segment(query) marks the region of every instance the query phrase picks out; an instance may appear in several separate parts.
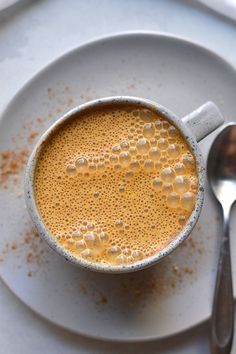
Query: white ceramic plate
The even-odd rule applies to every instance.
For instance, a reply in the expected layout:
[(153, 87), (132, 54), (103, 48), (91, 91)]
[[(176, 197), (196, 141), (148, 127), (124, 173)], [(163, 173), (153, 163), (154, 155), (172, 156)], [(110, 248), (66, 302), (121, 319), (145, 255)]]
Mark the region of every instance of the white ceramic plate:
[[(0, 233), (1, 237), (0, 264), (0, 273), (4, 281), (21, 300), (35, 311), (52, 322), (78, 333), (89, 336), (111, 340), (136, 341), (160, 338), (177, 333), (197, 324), (208, 318), (210, 314), (218, 251), (218, 247), (221, 230), (219, 219), (220, 214), (211, 196), (207, 193), (203, 210), (199, 221), (187, 245), (180, 248), (155, 267), (129, 275), (109, 275), (90, 273), (66, 263), (43, 243), (29, 236), (29, 221), (22, 193), (22, 180), (19, 175), (19, 181), (7, 182), (8, 190), (0, 189)], [(35, 139), (30, 135), (33, 130), (41, 134), (53, 121), (70, 108), (93, 98), (111, 95), (133, 95), (155, 100), (182, 116), (209, 100), (214, 101), (228, 120), (235, 120), (236, 73), (230, 65), (213, 53), (191, 42), (175, 37), (150, 33), (132, 33), (118, 35), (98, 40), (78, 48), (58, 59), (32, 79), (14, 98), (3, 113), (0, 128), (0, 150), (12, 149), (18, 152), (22, 146), (33, 147), (28, 142)], [(236, 239), (232, 236), (232, 253), (233, 269), (236, 270)], [(206, 157), (213, 134), (200, 144), (203, 152)], [(236, 230), (236, 218), (232, 216), (232, 235)]]

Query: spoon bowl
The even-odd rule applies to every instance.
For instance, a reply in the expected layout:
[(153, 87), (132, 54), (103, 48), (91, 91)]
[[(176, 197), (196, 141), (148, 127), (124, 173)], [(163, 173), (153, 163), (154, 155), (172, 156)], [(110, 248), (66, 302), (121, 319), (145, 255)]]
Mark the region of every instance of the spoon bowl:
[(207, 169), (208, 178), (212, 189), (216, 197), (220, 203), (225, 205), (228, 204), (232, 205), (236, 198), (236, 124), (231, 123), (225, 127), (224, 127), (213, 143), (210, 150), (208, 158)]

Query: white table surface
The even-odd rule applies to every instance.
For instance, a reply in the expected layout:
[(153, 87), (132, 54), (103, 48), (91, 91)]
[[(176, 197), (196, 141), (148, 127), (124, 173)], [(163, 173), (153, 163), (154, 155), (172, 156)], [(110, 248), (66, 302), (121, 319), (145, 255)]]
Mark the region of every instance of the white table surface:
[[(221, 54), (236, 67), (236, 23), (215, 13), (194, 1), (188, 0), (92, 0), (20, 0), (18, 3), (0, 13), (0, 111), (24, 83), (43, 67), (55, 58), (80, 44), (100, 35), (129, 30), (152, 30), (172, 33), (190, 38)], [(10, 292), (0, 280), (0, 354), (30, 354), (45, 353), (56, 354), (88, 353), (131, 354), (146, 353), (150, 354), (159, 353), (167, 354), (174, 353), (188, 354), (209, 353), (208, 332), (208, 324), (204, 324), (183, 334), (162, 341), (145, 344), (115, 344), (91, 340), (72, 334), (49, 323), (42, 319), (27, 308)], [(231, 353), (236, 353), (236, 342)]]

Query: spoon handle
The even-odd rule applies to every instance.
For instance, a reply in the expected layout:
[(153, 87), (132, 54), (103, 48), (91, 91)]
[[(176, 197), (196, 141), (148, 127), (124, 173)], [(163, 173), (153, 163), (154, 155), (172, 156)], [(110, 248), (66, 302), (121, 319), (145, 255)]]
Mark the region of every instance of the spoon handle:
[(212, 354), (229, 354), (231, 350), (234, 330), (234, 308), (233, 293), (232, 280), (231, 265), (230, 250), (229, 227), (229, 220), (230, 208), (223, 209), (224, 217), (224, 234), (221, 245), (215, 290), (211, 326), (211, 350)]

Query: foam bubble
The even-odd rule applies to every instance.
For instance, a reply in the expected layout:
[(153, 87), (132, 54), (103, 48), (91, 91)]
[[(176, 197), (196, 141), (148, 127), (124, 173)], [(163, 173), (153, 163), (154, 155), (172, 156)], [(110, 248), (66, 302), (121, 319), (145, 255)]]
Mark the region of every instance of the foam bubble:
[(149, 159), (150, 160), (146, 160), (144, 163), (144, 170), (148, 172), (152, 171), (154, 168), (154, 163), (153, 161)]
[(83, 237), (83, 235), (81, 231), (77, 231), (73, 232), (72, 236), (77, 239), (79, 239)]
[(97, 170), (100, 171), (104, 171), (105, 169), (105, 164), (103, 162), (99, 162), (97, 165)]
[(149, 141), (151, 146), (156, 146), (157, 145), (157, 141), (155, 137), (153, 139), (152, 137)]
[(94, 156), (92, 160), (96, 165), (98, 163), (100, 159), (98, 159), (100, 158), (96, 156), (95, 157)]
[(168, 141), (170, 144), (174, 144), (176, 141), (177, 140), (173, 137), (170, 137), (169, 136)]
[(133, 178), (134, 174), (133, 171), (127, 171), (125, 174), (125, 178), (129, 179)]
[(172, 158), (176, 158), (178, 157), (180, 153), (180, 149), (178, 145), (174, 144), (170, 144), (172, 145), (169, 145), (168, 150), (169, 156)]
[(186, 222), (186, 217), (183, 215), (181, 215), (178, 220), (179, 223), (182, 227)]
[(173, 169), (170, 167), (168, 167), (164, 169), (163, 170), (161, 173), (161, 177), (164, 182), (171, 182), (173, 181), (175, 177), (175, 173)]
[(87, 248), (88, 249), (84, 249), (81, 253), (81, 256), (86, 259), (91, 258), (92, 258), (92, 254), (91, 250)]
[(75, 165), (71, 164), (68, 164), (66, 168), (66, 171), (69, 176), (73, 176), (76, 175), (77, 171)]
[(119, 191), (120, 193), (124, 193), (125, 191), (125, 185), (124, 187), (123, 185), (119, 187)]
[(150, 139), (148, 138), (152, 138), (155, 134), (155, 128), (153, 123), (146, 123), (143, 128), (143, 135), (144, 137)]
[(81, 157), (77, 159), (75, 163), (76, 166), (79, 172), (86, 172), (88, 167), (88, 162), (86, 158), (82, 157)]
[(158, 191), (160, 191), (162, 188), (163, 183), (161, 179), (157, 177), (157, 178), (154, 179), (152, 184), (154, 189)]
[(96, 164), (94, 163), (90, 163), (88, 167), (88, 171), (91, 173), (95, 173), (97, 168)]
[(76, 248), (80, 250), (84, 250), (86, 248), (86, 244), (84, 240), (83, 239), (78, 241), (77, 241), (75, 245), (76, 245)]
[(162, 121), (159, 119), (155, 121), (155, 127), (158, 131), (159, 130), (162, 128)]
[(164, 166), (165, 167), (167, 163), (167, 159), (166, 156), (162, 156), (160, 159), (160, 161)]
[(160, 171), (162, 167), (162, 163), (159, 161), (155, 163), (155, 169), (158, 171)]
[(120, 144), (121, 150), (127, 151), (128, 150), (129, 150), (130, 145), (128, 141), (124, 141)]
[(133, 147), (137, 146), (136, 145), (136, 144), (135, 140), (131, 140), (134, 138), (133, 137), (132, 135), (131, 137), (129, 136), (130, 137), (131, 141), (130, 139), (129, 142), (130, 148)]
[(111, 246), (107, 251), (108, 257), (113, 258), (118, 256), (121, 252), (121, 251), (120, 247), (116, 246)]
[(151, 147), (149, 151), (149, 156), (151, 160), (156, 161), (160, 159), (161, 155), (161, 154), (158, 148), (156, 147)]
[(128, 166), (131, 160), (131, 156), (129, 152), (128, 151), (125, 151), (121, 152), (119, 156), (119, 160), (122, 166)]
[(140, 111), (139, 114), (141, 119), (146, 122), (150, 122), (151, 121), (153, 117), (153, 113), (149, 110), (144, 110), (144, 109)]
[(69, 238), (66, 243), (68, 244), (66, 245), (70, 247), (74, 244), (74, 240), (71, 238)]
[(95, 227), (94, 223), (90, 222), (87, 224), (87, 229), (90, 231), (94, 230)]
[(166, 150), (168, 146), (168, 143), (166, 139), (164, 138), (160, 138), (158, 141), (158, 147), (162, 150)]
[(188, 190), (190, 186), (189, 179), (185, 176), (177, 176), (174, 181), (174, 187), (176, 192), (182, 194), (187, 191), (188, 191)]
[(113, 164), (117, 164), (119, 160), (119, 157), (117, 155), (113, 154), (110, 156), (110, 162)]
[(170, 183), (165, 183), (164, 185), (163, 183), (162, 190), (163, 194), (166, 195), (167, 195), (173, 191), (173, 185)]
[(114, 154), (119, 154), (121, 152), (121, 148), (120, 145), (117, 144), (113, 146), (112, 150)]
[(120, 164), (115, 164), (114, 166), (114, 170), (117, 171), (121, 170), (122, 168)]
[(177, 208), (179, 205), (180, 200), (180, 196), (175, 192), (171, 192), (168, 196), (167, 199), (167, 203), (169, 207), (173, 208)]
[(139, 171), (140, 167), (140, 165), (138, 161), (136, 160), (132, 160), (130, 163), (129, 167), (131, 171), (135, 172)]
[(169, 122), (164, 120), (162, 124), (164, 129), (168, 129), (170, 127), (170, 123)]
[(87, 233), (87, 227), (85, 225), (81, 225), (83, 226), (80, 226), (80, 231), (83, 235), (86, 231)]
[(88, 248), (95, 248), (99, 247), (99, 239), (96, 233), (94, 232), (87, 232), (89, 233), (85, 234), (84, 239), (86, 244)]
[(139, 153), (144, 154), (148, 152), (150, 145), (147, 139), (143, 138), (142, 138), (140, 139), (139, 139), (136, 146)]
[(121, 264), (120, 265), (128, 263), (127, 262), (127, 258), (124, 254), (120, 254), (120, 255), (116, 257), (116, 260), (117, 264)]
[(194, 167), (195, 166), (195, 162), (193, 156), (189, 153), (187, 153), (183, 155), (182, 159), (184, 166), (188, 169), (190, 169)]
[(168, 137), (168, 133), (166, 129), (161, 129), (159, 133), (162, 138), (167, 138)]
[(118, 218), (115, 222), (115, 226), (118, 228), (122, 228), (123, 226), (123, 222), (119, 219)]
[(109, 237), (107, 233), (103, 231), (102, 231), (99, 236), (100, 237), (100, 241), (102, 244), (106, 244), (109, 240)]
[(174, 169), (175, 169), (175, 173), (178, 175), (182, 175), (185, 174), (186, 171), (184, 166), (181, 162), (177, 162), (179, 163), (176, 163)]
[(141, 260), (143, 257), (143, 255), (141, 251), (139, 250), (135, 250), (133, 251), (132, 251), (131, 255), (135, 261)]
[(181, 200), (181, 205), (185, 210), (190, 211), (192, 210), (195, 204), (195, 196), (194, 194), (190, 192), (187, 192), (183, 194)]
[(196, 194), (198, 186), (198, 182), (197, 177), (193, 176), (192, 175), (190, 179), (191, 183), (190, 181), (191, 185), (191, 189), (193, 193), (194, 191)]
[(136, 155), (137, 153), (137, 149), (135, 148), (137, 147), (131, 146), (129, 150), (130, 154), (132, 155)]
[(168, 130), (169, 136), (176, 136), (178, 134), (177, 130), (174, 126), (170, 126)]
[(122, 252), (125, 256), (127, 256), (131, 255), (131, 252), (129, 248), (125, 247)]

